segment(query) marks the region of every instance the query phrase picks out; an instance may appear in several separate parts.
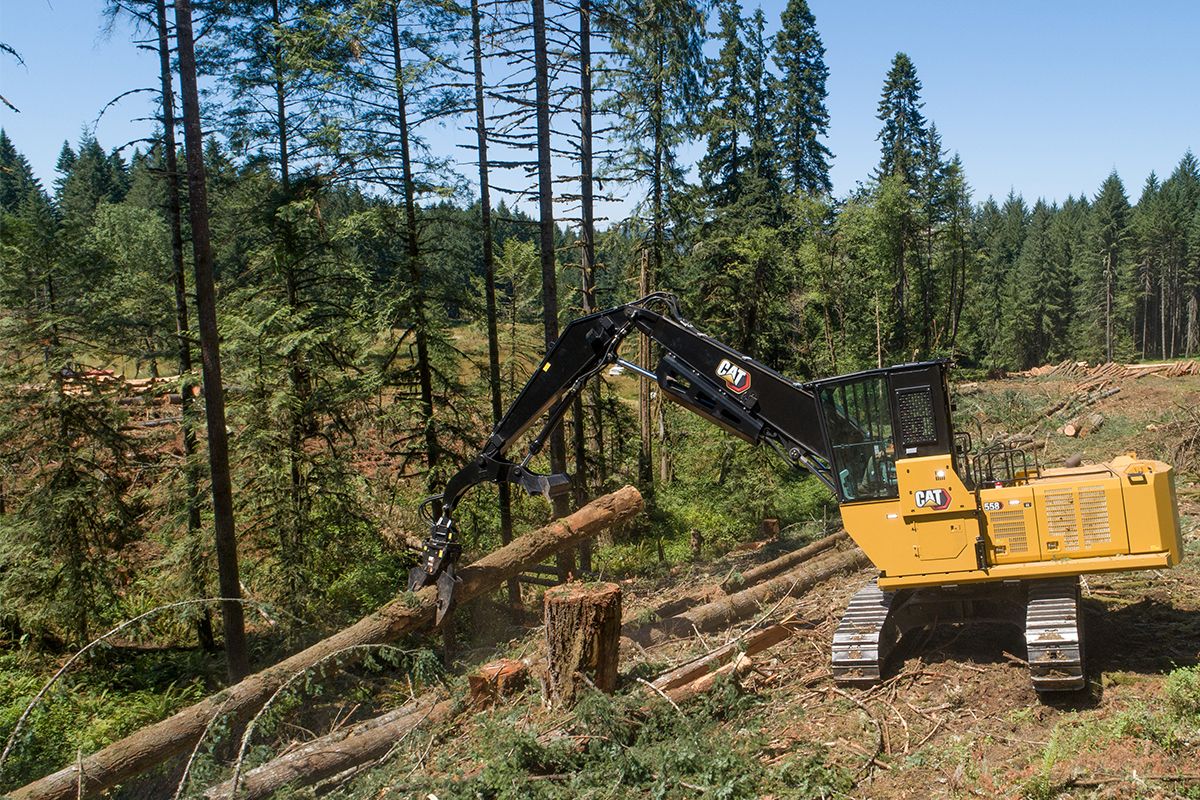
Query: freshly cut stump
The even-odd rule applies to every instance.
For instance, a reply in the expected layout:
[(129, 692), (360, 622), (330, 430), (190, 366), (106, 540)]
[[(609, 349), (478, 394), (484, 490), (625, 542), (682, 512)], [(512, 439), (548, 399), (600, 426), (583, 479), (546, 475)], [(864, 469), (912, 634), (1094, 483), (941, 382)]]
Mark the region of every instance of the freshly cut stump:
[(472, 704), (477, 708), (486, 708), (500, 699), (520, 691), (527, 683), (529, 668), (523, 661), (505, 658), (484, 665), (468, 677), (468, 683)]
[(554, 587), (546, 592), (544, 602), (545, 622), (548, 645), (548, 686), (551, 704), (561, 707), (570, 706), (574, 701), (581, 680), (578, 675), (587, 676), (599, 691), (610, 693), (616, 690), (621, 619), (621, 588), (614, 583), (572, 583)]

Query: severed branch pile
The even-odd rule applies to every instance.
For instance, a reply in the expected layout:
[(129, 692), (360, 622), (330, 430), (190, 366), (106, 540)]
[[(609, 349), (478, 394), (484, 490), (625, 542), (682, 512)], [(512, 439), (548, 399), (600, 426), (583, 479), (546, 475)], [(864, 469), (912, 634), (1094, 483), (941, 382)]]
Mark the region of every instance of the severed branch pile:
[[(433, 622), (437, 590), (432, 585), (412, 595), (403, 595), (357, 623), (291, 657), (185, 709), (168, 718), (144, 728), (63, 769), (12, 792), (13, 800), (57, 800), (98, 795), (189, 750), (201, 739), (213, 719), (222, 715), (243, 724), (287, 681), (343, 652), (349, 655), (356, 647), (390, 642)], [(540, 563), (561, 549), (577, 545), (605, 529), (632, 519), (642, 508), (642, 497), (636, 489), (628, 486), (596, 500), (564, 518), (516, 540), (459, 571), (462, 582), (455, 595), (461, 603), (497, 588), (532, 564)]]

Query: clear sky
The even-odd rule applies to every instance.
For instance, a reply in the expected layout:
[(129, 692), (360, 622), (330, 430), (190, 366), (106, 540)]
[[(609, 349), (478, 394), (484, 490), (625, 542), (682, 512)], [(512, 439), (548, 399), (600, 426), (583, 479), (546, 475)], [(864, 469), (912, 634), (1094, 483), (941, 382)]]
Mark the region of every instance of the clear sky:
[[(901, 49), (911, 55), (924, 85), (925, 115), (937, 123), (946, 148), (961, 155), (977, 199), (1005, 195), (1012, 187), (1031, 201), (1041, 196), (1056, 201), (1081, 192), (1093, 196), (1106, 173), (1117, 168), (1134, 200), (1151, 169), (1165, 177), (1188, 148), (1200, 153), (1200, 1), (1172, 0), (1140, 3), (1093, 0), (925, 1), (809, 0), (827, 50), (831, 148), (836, 156), (832, 172), (836, 194), (845, 194), (868, 175), (878, 159), (876, 102), (892, 56)], [(0, 122), (48, 187), (63, 139), (77, 141), (84, 125), (92, 125), (104, 104), (123, 91), (155, 83), (158, 65), (154, 54), (133, 48), (127, 27), (105, 34), (101, 0), (0, 0), (0, 40), (20, 51), (25, 67), (0, 54), (0, 91), (22, 111), (18, 114), (0, 107)], [(105, 114), (95, 129), (103, 146), (112, 147), (148, 134), (151, 94), (131, 96)], [(766, 0), (762, 6), (773, 28), (786, 0)], [(453, 143), (462, 133), (429, 137)], [(459, 159), (471, 157), (462, 150), (446, 150)]]

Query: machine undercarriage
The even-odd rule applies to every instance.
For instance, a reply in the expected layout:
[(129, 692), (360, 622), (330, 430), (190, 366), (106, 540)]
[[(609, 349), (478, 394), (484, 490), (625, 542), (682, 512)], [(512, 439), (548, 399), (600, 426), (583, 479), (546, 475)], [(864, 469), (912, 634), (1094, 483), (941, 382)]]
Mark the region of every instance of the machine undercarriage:
[(1024, 581), (1012, 581), (889, 591), (880, 590), (875, 580), (854, 595), (835, 633), (832, 645), (832, 668), (835, 681), (843, 685), (870, 686), (881, 682), (887, 660), (903, 637), (938, 625), (988, 622), (1014, 625), (1023, 630), (1032, 685), (1037, 692), (1074, 691), (1086, 686), (1078, 577)]

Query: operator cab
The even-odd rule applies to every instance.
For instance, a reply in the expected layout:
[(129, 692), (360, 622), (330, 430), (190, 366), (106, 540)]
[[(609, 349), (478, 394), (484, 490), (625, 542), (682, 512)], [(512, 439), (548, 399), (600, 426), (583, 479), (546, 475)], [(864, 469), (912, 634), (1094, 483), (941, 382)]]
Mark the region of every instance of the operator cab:
[(835, 486), (841, 503), (894, 499), (898, 497), (896, 459), (935, 455), (951, 454), (957, 472), (957, 456), (951, 424), (947, 372), (950, 364), (946, 359), (865, 371), (807, 384), (817, 395), (822, 429), (828, 446)]

